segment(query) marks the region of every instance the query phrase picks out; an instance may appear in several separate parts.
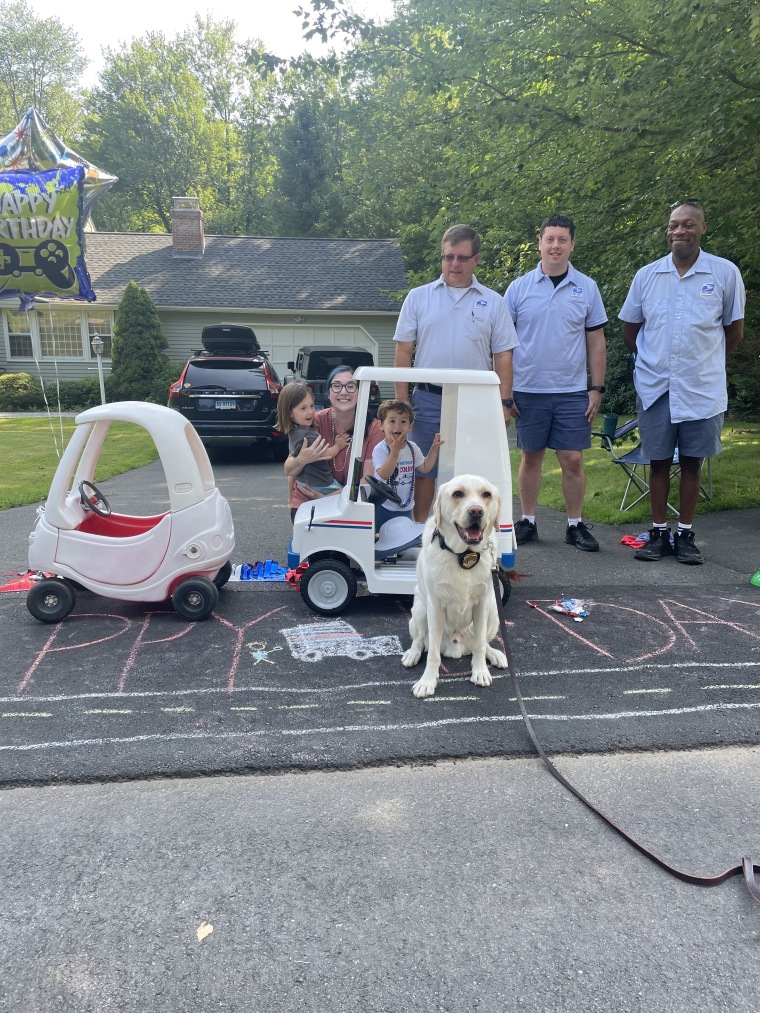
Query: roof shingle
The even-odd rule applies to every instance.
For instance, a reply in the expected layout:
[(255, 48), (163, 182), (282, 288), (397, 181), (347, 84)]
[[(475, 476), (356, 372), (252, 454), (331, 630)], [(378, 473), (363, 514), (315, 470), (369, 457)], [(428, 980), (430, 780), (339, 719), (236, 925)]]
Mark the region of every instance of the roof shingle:
[(158, 307), (218, 307), (251, 309), (396, 312), (401, 304), (388, 293), (406, 290), (408, 283), (400, 247), (395, 240), (290, 238), (270, 238), (239, 236), (206, 236), (205, 255), (199, 259), (174, 258), (172, 251), (172, 236), (167, 234), (109, 233), (86, 233), (86, 262), (98, 300), (108, 304), (118, 304), (130, 279), (146, 289)]

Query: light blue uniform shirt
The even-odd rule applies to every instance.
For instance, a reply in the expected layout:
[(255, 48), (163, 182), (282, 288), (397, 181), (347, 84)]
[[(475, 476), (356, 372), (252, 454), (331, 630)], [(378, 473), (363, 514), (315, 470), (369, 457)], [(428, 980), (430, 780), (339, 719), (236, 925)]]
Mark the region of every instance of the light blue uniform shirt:
[(403, 303), (394, 336), (396, 342), (416, 342), (414, 363), (416, 368), (439, 368), (493, 370), (493, 355), (514, 348), (518, 343), (513, 324), (506, 306), (498, 293), (480, 284), (474, 276), (469, 290), (457, 290), (458, 299), (453, 296), (441, 276), (438, 280), (411, 290)]
[(544, 274), (540, 263), (534, 270), (511, 282), (504, 297), (516, 329), (520, 344), (513, 354), (513, 390), (536, 393), (566, 393), (586, 390), (588, 386), (586, 332), (603, 327), (607, 322), (606, 312), (596, 283), (569, 264), (567, 275), (556, 288), (548, 275)]
[(636, 389), (645, 410), (669, 389), (670, 410), (672, 422), (707, 419), (724, 412), (727, 406), (724, 327), (744, 317), (745, 289), (738, 267), (728, 260), (701, 251), (695, 264), (681, 278), (670, 254), (644, 267), (637, 272), (619, 316), (625, 322), (643, 324), (637, 335), (637, 354), (634, 375)]

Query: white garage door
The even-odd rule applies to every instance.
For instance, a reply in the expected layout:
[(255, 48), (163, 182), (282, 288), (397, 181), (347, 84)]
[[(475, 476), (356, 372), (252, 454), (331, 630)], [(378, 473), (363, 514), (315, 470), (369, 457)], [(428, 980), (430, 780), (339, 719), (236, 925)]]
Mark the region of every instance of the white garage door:
[(357, 326), (273, 325), (258, 325), (254, 322), (252, 326), (257, 336), (260, 346), (269, 353), (269, 357), (281, 378), (288, 372), (287, 363), (295, 360), (297, 351), (302, 346), (316, 345), (361, 347), (371, 352), (376, 364), (378, 360), (378, 344), (365, 329)]

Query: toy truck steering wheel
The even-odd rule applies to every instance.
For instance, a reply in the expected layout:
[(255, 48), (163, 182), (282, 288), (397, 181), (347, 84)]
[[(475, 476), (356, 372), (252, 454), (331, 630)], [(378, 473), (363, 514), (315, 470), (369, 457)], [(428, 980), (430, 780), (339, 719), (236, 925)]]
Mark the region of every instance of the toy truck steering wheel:
[(371, 491), (368, 500), (374, 504), (378, 504), (388, 500), (398, 505), (401, 505), (401, 499), (391, 486), (372, 475), (369, 475), (364, 478)]
[(104, 517), (108, 517), (111, 513), (111, 507), (108, 501), (101, 491), (91, 482), (85, 480), (79, 483), (80, 501), (83, 508), (86, 511), (90, 510), (99, 516)]

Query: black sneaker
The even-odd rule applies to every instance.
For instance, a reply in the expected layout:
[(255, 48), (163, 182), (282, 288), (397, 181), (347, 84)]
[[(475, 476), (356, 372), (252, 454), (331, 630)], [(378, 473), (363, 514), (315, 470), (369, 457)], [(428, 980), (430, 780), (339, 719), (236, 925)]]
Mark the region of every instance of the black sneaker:
[(573, 545), (584, 551), (593, 552), (599, 551), (599, 544), (586, 525), (580, 522), (576, 525), (568, 526), (566, 531), (565, 540), (567, 544)]
[(514, 526), (515, 537), (517, 545), (521, 545), (532, 540), (538, 540), (537, 524), (524, 518), (517, 521)]
[(653, 528), (649, 533), (649, 542), (644, 546), (636, 551), (634, 558), (639, 560), (648, 561), (658, 561), (665, 555), (670, 555), (673, 551), (670, 540), (670, 528), (665, 529)]
[(695, 543), (695, 534), (693, 530), (689, 529), (680, 532), (676, 532), (674, 537), (675, 549), (675, 554), (678, 562), (694, 565), (702, 564), (704, 560), (702, 555)]

